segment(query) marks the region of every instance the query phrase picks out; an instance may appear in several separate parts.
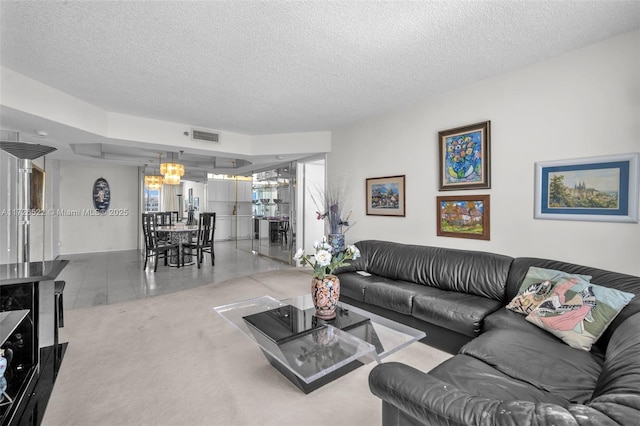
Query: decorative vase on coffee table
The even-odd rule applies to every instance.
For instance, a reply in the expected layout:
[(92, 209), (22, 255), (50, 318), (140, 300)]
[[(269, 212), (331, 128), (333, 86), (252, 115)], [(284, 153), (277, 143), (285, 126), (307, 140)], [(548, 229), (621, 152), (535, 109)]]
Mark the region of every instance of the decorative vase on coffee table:
[(333, 319), (336, 315), (336, 309), (340, 294), (340, 281), (336, 275), (326, 275), (322, 278), (312, 278), (311, 293), (314, 306), (316, 310), (316, 316), (321, 319), (326, 320)]

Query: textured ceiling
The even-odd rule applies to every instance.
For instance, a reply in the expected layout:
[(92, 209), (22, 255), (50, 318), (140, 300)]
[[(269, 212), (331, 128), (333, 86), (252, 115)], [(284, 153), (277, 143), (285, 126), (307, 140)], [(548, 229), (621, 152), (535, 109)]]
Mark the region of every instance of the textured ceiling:
[(437, 1), (171, 1), (1, 1), (0, 6), (0, 64), (5, 67), (109, 111), (252, 135), (331, 130), (366, 117), (397, 109), (441, 93), (640, 28), (640, 2), (636, 1)]

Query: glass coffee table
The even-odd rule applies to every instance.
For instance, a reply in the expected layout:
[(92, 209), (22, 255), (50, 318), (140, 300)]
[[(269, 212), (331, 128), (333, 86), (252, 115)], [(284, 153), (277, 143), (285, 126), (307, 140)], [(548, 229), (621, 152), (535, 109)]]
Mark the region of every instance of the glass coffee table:
[(335, 319), (323, 320), (316, 317), (310, 294), (283, 300), (278, 300), (268, 296), (264, 296), (214, 308), (215, 311), (257, 344), (271, 364), (304, 392), (308, 393), (365, 364), (374, 361), (380, 363), (382, 359), (412, 343), (425, 337), (425, 333), (407, 326), (350, 305), (340, 302)]

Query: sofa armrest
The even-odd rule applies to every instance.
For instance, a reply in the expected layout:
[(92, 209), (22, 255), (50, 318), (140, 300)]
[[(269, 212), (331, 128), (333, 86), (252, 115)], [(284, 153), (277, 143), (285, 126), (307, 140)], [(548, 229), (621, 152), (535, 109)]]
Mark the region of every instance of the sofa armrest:
[(369, 375), (369, 386), (372, 393), (388, 403), (424, 424), (435, 425), (553, 425), (597, 425), (616, 424), (612, 419), (599, 411), (584, 405), (572, 405), (566, 408), (553, 404), (524, 401), (500, 401), (471, 394), (412, 367), (398, 363), (390, 362), (376, 366)]
[(371, 372), (369, 376), (369, 386), (372, 393), (388, 403), (394, 406), (425, 424), (431, 424), (438, 420), (440, 424), (457, 425), (463, 425), (484, 424), (482, 418), (494, 412), (499, 402), (471, 395), (453, 386), (412, 367), (398, 363), (390, 362), (377, 365)]

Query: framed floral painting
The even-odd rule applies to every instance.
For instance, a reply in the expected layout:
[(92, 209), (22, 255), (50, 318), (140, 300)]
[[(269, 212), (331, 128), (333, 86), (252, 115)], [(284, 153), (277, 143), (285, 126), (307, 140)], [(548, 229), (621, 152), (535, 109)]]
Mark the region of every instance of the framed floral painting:
[(439, 132), (439, 172), (440, 190), (490, 189), (490, 121), (478, 123)]
[(490, 195), (471, 195), (467, 196), (437, 196), (437, 236), (464, 238), (486, 240), (490, 240)]
[(372, 215), (395, 216), (405, 216), (405, 175), (396, 176), (373, 178), (366, 178), (366, 215)]

